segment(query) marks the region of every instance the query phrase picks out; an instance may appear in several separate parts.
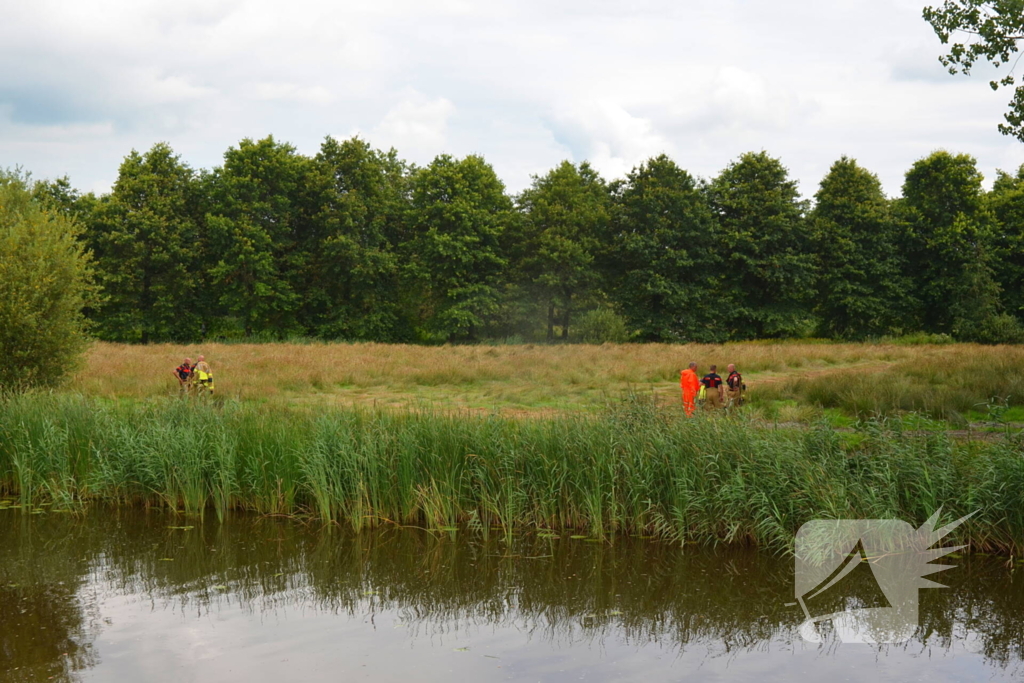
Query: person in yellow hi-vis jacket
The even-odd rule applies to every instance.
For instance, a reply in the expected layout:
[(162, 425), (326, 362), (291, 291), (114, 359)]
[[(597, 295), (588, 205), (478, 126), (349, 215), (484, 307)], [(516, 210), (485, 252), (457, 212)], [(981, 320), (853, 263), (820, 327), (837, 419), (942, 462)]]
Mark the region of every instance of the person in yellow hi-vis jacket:
[(200, 391), (204, 390), (208, 391), (212, 395), (214, 392), (214, 380), (212, 370), (206, 361), (204, 355), (199, 355), (193, 370), (193, 380)]

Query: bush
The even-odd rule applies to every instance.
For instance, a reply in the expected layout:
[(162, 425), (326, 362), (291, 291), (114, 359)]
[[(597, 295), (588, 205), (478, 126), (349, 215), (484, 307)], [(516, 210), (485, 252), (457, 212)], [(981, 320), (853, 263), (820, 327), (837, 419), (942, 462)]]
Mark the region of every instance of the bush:
[(0, 326), (0, 351), (5, 361), (0, 368), (0, 388), (8, 390), (57, 384), (71, 372), (88, 343), (83, 307), (97, 301), (90, 259), (79, 240), (80, 230), (74, 220), (43, 207), (33, 199), (27, 176), (0, 170)]
[(954, 343), (954, 339), (948, 334), (920, 332), (916, 332), (896, 337), (882, 337), (882, 343), (907, 346), (931, 344), (950, 344)]
[(629, 341), (630, 335), (624, 318), (608, 308), (598, 308), (584, 313), (578, 317), (573, 326), (572, 333), (577, 340), (587, 343), (623, 343)]
[(1024, 329), (1018, 319), (1007, 313), (990, 317), (981, 324), (969, 340), (987, 344), (1013, 344), (1024, 343)]

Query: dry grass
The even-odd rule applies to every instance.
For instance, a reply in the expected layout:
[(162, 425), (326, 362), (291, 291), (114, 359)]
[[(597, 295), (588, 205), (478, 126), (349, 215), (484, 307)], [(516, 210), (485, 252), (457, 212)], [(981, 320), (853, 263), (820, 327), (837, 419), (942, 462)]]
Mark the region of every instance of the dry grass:
[(97, 343), (90, 349), (84, 369), (73, 380), (71, 388), (86, 395), (116, 398), (146, 398), (171, 395), (177, 390), (171, 371), (186, 356), (204, 354), (214, 369), (218, 393), (229, 398), (343, 405), (360, 404), (538, 411), (591, 408), (631, 391), (655, 394), (661, 402), (678, 402), (678, 373), (692, 359), (703, 373), (714, 362), (723, 376), (726, 364), (736, 362), (754, 392), (761, 386), (773, 398), (787, 398), (797, 379), (810, 390), (829, 386), (831, 377), (869, 377), (894, 366), (908, 372), (963, 365), (957, 359), (972, 357), (971, 367), (995, 364), (1024, 368), (1024, 351), (1018, 348), (962, 345), (908, 346), (873, 344), (774, 343), (738, 343), (719, 345), (613, 345), (423, 346), (376, 344), (211, 344), (199, 346), (158, 345), (138, 346)]

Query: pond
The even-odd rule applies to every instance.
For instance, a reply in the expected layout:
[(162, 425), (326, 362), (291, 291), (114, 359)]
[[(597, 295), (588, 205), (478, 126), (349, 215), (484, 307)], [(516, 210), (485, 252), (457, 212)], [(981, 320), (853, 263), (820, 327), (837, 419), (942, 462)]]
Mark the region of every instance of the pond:
[[(593, 539), (530, 533), (507, 540), (499, 531), (392, 528), (359, 535), (285, 519), (235, 516), (225, 521), (190, 519), (154, 510), (94, 508), (86, 515), (0, 510), (0, 680), (171, 681), (614, 681), (924, 681), (1014, 680), (1024, 673), (1024, 577), (1007, 558), (972, 556), (953, 560), (958, 566), (933, 578), (950, 588), (921, 590), (918, 633), (899, 645), (848, 644), (830, 636), (815, 644), (800, 637), (804, 613), (794, 603), (794, 560), (751, 550), (713, 550), (633, 538)], [(836, 604), (868, 604), (877, 599), (862, 576)]]

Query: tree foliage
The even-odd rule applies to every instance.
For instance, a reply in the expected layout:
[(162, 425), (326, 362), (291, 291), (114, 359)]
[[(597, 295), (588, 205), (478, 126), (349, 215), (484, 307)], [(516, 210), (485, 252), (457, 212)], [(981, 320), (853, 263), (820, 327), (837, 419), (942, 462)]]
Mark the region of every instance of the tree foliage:
[(764, 152), (744, 154), (710, 183), (710, 202), (722, 231), (725, 255), (722, 272), (726, 282), (726, 300), (722, 302), (718, 325), (727, 325), (730, 335), (749, 338), (771, 338), (797, 335), (809, 325), (808, 305), (814, 295), (814, 258), (805, 214), (807, 208), (782, 162)]
[(722, 323), (722, 293), (726, 275), (722, 269), (721, 238), (716, 221), (696, 180), (665, 155), (660, 155), (633, 169), (623, 182), (616, 184), (608, 267), (612, 295), (640, 339), (648, 341), (715, 341), (727, 338), (727, 329)]
[(27, 177), (0, 170), (0, 319), (0, 351), (5, 361), (0, 368), (0, 389), (13, 389), (57, 384), (76, 367), (80, 354), (88, 346), (87, 323), (82, 309), (97, 302), (91, 260), (80, 238), (82, 228), (74, 219), (34, 198)]
[(907, 172), (901, 197), (887, 199), (874, 175), (846, 156), (833, 164), (810, 204), (803, 200), (782, 162), (763, 152), (743, 155), (710, 180), (696, 179), (664, 154), (647, 160), (609, 184), (587, 163), (562, 162), (513, 199), (484, 158), (441, 155), (423, 169), (410, 166), (393, 151), (376, 150), (363, 140), (326, 138), (313, 157), (269, 136), (230, 147), (220, 167), (194, 172), (166, 143), (125, 157), (112, 192), (99, 197), (78, 193), (66, 178), (32, 184), (27, 201), (50, 219), (82, 224), (81, 242), (92, 253), (104, 300), (83, 296), (86, 314), (100, 337), (130, 343), (230, 338), (280, 339), (298, 335), (330, 340), (463, 342), (486, 339), (697, 342), (818, 335), (853, 340), (925, 331), (985, 342), (1024, 340), (1024, 167), (1014, 175), (1001, 173), (987, 193), (973, 157), (941, 151), (917, 161)]
[(295, 316), (302, 282), (307, 278), (310, 250), (315, 243), (305, 209), (304, 202), (312, 167), (309, 159), (297, 153), (294, 147), (268, 137), (258, 141), (246, 139), (226, 152), (224, 165), (210, 180), (214, 202), (208, 219), (211, 254), (215, 261), (208, 274), (220, 293), (219, 304), (236, 319), (247, 334), (260, 333), (281, 336), (302, 331)]
[[(989, 82), (993, 90), (1006, 86), (1014, 86), (1016, 81), (1012, 70), (1019, 58), (1014, 58), (1024, 37), (1024, 0), (945, 0), (941, 6), (927, 7), (923, 10), (923, 17), (932, 26), (944, 46), (957, 36), (964, 36), (963, 42), (952, 42), (949, 52), (939, 59), (952, 75), (959, 73), (968, 75), (979, 60), (990, 62), (996, 69), (1012, 64), (1010, 72)], [(1016, 87), (1003, 123), (998, 126), (1001, 132), (1024, 141), (1024, 83)]]
[(95, 254), (100, 278), (106, 298), (98, 318), (98, 333), (102, 338), (136, 342), (191, 339), (202, 333), (202, 313), (191, 304), (200, 284), (199, 244), (201, 215), (200, 198), (195, 174), (167, 144), (160, 143), (144, 154), (133, 151), (122, 163), (112, 192), (95, 207), (88, 235), (89, 244)]
[(512, 204), (494, 170), (482, 157), (472, 155), (460, 160), (442, 154), (428, 166), (414, 174), (410, 216), (412, 233), (406, 252), (414, 280), (423, 290), (421, 313), (427, 322), (426, 331), (450, 340), (475, 340), (479, 331), (498, 310), (500, 303), (500, 276), (507, 263), (501, 248), (501, 236), (511, 220)]
[(1011, 323), (1002, 317), (1001, 288), (994, 269), (996, 225), (994, 217), (986, 208), (981, 175), (972, 156), (938, 151), (915, 163), (907, 174), (903, 192), (909, 226), (907, 242), (911, 271), (915, 277), (914, 288), (921, 302), (923, 326), (928, 331), (953, 334), (959, 339), (977, 341), (1013, 341), (1018, 334)]
[(996, 230), (993, 268), (1003, 289), (1003, 301), (1006, 312), (1020, 318), (1024, 317), (1024, 165), (1014, 175), (1000, 172), (994, 182), (992, 190), (988, 197), (988, 207), (995, 219)]
[(320, 337), (399, 342), (409, 336), (409, 331), (403, 321), (403, 302), (400, 296), (402, 268), (396, 249), (404, 238), (409, 185), (409, 169), (393, 149), (387, 153), (372, 149), (366, 142), (357, 138), (340, 142), (327, 137), (315, 159), (316, 187), (314, 224), (319, 243), (312, 249), (306, 291), (312, 295), (305, 298), (306, 318)]
[(519, 209), (524, 218), (519, 247), (523, 254), (519, 269), (528, 290), (547, 307), (547, 338), (553, 339), (556, 320), (561, 327), (562, 339), (568, 338), (573, 312), (595, 300), (600, 282), (596, 261), (608, 223), (610, 199), (606, 183), (590, 165), (584, 162), (578, 166), (565, 161), (544, 176), (536, 177), (532, 186), (518, 197)]
[(907, 329), (906, 317), (909, 301), (910, 281), (904, 274), (904, 262), (897, 244), (898, 225), (877, 177), (859, 166), (856, 161), (844, 156), (832, 165), (815, 196), (815, 208), (810, 216), (818, 271), (818, 294), (815, 309), (822, 336), (846, 339), (861, 339), (902, 332)]

